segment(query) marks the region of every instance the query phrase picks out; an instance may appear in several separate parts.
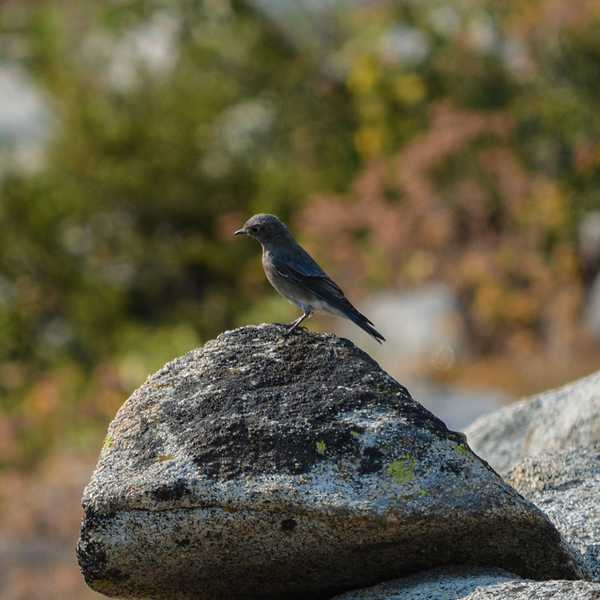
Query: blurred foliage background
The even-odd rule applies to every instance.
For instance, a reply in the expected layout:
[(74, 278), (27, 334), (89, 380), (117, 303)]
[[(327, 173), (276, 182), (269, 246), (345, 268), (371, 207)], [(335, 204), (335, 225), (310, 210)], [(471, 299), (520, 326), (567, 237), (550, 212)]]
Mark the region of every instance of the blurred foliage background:
[[(88, 472), (76, 459), (48, 459), (57, 451), (94, 458), (107, 424), (125, 398), (152, 370), (231, 326), (293, 317), (295, 312), (269, 289), (262, 274), (256, 245), (231, 239), (232, 231), (254, 212), (273, 212), (283, 217), (357, 301), (377, 291), (413, 289), (433, 281), (446, 283), (460, 301), (462, 326), (468, 333), (468, 352), (461, 362), (432, 375), (450, 381), (475, 364), (492, 364), (483, 377), (506, 383), (521, 394), (595, 367), (600, 356), (593, 334), (583, 326), (600, 260), (600, 67), (600, 4), (593, 0), (430, 0), (328, 0), (324, 2), (271, 0), (7, 0), (0, 5), (0, 96), (8, 74), (34, 90), (43, 115), (34, 132), (39, 142), (23, 146), (0, 128), (0, 471), (7, 489), (33, 493), (15, 474), (44, 465), (51, 481), (27, 514), (35, 529), (55, 539), (71, 540), (72, 530), (48, 518), (46, 505), (64, 502), (64, 481), (77, 472), (83, 484)], [(27, 528), (16, 516), (21, 508), (0, 497), (0, 527), (22, 539)], [(81, 597), (80, 582), (71, 567), (52, 571), (67, 582), (54, 597), (47, 589), (42, 598)], [(13, 597), (35, 598), (21, 576)], [(536, 368), (538, 377), (523, 376)]]
[(231, 231), (253, 212), (275, 212), (287, 220), (356, 298), (372, 289), (397, 289), (442, 279), (460, 297), (473, 356), (524, 355), (577, 360), (579, 323), (587, 292), (597, 268), (596, 256), (582, 253), (577, 232), (584, 215), (600, 207), (600, 6), (594, 1), (393, 1), (303, 3), (209, 0), (59, 1), (4, 2), (0, 10), (0, 50), (3, 64), (20, 70), (42, 94), (48, 113), (47, 137), (38, 155), (16, 161), (5, 147), (0, 185), (0, 464), (30, 466), (57, 441), (77, 446), (95, 443), (125, 396), (154, 368), (230, 326), (291, 316), (291, 312), (265, 285), (254, 245), (231, 241)]

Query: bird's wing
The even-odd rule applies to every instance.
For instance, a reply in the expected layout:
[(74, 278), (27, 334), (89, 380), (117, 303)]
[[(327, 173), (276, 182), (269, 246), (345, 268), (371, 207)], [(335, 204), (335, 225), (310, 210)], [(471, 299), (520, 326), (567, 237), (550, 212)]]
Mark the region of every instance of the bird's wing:
[(299, 285), (306, 287), (317, 296), (325, 300), (332, 301), (339, 301), (345, 298), (343, 291), (321, 268), (307, 253), (299, 259), (287, 256), (283, 259), (279, 258), (271, 258), (272, 265), (279, 274), (281, 276)]
[(361, 313), (348, 301), (340, 287), (336, 284), (304, 250), (298, 247), (294, 255), (275, 258), (271, 256), (271, 265), (280, 276), (310, 291), (317, 297), (323, 300), (336, 309), (372, 336), (380, 343), (386, 339), (375, 329), (373, 324), (366, 316)]

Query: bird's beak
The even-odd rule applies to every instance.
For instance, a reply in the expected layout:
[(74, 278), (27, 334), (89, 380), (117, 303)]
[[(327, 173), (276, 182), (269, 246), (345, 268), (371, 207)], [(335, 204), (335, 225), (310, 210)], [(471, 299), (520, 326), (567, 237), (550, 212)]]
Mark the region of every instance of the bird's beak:
[(242, 228), (243, 229), (239, 229), (234, 232), (234, 235), (238, 236), (239, 235), (247, 235), (247, 231), (246, 230)]

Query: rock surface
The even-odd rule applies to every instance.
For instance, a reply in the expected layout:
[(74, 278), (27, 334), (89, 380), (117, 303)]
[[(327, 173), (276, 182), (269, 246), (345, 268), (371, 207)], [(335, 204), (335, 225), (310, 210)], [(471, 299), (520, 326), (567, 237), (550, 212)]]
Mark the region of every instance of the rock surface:
[(525, 459), (508, 474), (508, 480), (515, 488), (532, 501), (547, 514), (568, 542), (578, 549), (588, 563), (588, 569), (596, 581), (600, 581), (600, 445), (587, 449), (574, 449), (558, 453), (551, 453)]
[(350, 592), (337, 596), (333, 600), (548, 600), (600, 600), (600, 584), (581, 581), (546, 581), (542, 582), (527, 580), (502, 570), (467, 567), (454, 567), (437, 569), (360, 590)]
[(509, 487), (465, 445), (464, 440), (412, 399), (408, 391), (347, 340), (302, 331), (284, 338), (282, 326), (264, 326), (235, 329), (170, 363), (147, 380), (121, 408), (111, 426), (96, 470), (83, 495), (85, 515), (77, 552), (88, 585), (101, 592), (122, 597), (220, 599), (322, 598), (415, 571), (456, 562), (503, 567), (521, 575), (542, 579), (579, 577), (584, 573), (575, 554), (564, 543), (545, 515)]
[(600, 440), (600, 372), (563, 387), (520, 402), (480, 418), (467, 428), (466, 433), (471, 447), (495, 469), (504, 475), (523, 458), (551, 451), (556, 451), (573, 447), (588, 447)]

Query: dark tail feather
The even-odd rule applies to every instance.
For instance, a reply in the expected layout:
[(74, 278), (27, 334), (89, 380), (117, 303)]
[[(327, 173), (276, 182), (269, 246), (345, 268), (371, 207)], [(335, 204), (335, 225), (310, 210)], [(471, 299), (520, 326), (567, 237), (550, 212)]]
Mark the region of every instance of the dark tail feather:
[(377, 331), (370, 320), (361, 313), (348, 302), (349, 306), (345, 308), (344, 312), (347, 317), (359, 327), (374, 338), (380, 344), (385, 341), (384, 336)]

